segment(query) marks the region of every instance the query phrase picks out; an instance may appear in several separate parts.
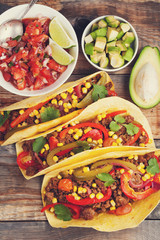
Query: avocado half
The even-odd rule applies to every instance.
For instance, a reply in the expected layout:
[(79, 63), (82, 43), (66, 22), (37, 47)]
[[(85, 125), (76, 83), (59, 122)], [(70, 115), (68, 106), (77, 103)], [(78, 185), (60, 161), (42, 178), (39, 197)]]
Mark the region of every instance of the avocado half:
[(130, 95), (135, 104), (136, 104), (140, 107), (146, 109), (151, 108), (158, 104), (160, 101), (160, 52), (158, 48), (154, 47), (147, 46), (145, 47), (144, 47), (139, 56), (131, 72), (129, 83), (129, 87)]

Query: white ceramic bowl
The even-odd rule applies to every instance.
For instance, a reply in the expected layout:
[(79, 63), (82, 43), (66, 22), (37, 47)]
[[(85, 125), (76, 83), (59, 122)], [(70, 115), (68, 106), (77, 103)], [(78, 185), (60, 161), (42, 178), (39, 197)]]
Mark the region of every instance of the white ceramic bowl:
[[(73, 28), (69, 21), (60, 13), (57, 11), (49, 7), (43, 5), (35, 4), (27, 14), (24, 18), (33, 18), (38, 16), (39, 15), (45, 16), (50, 18), (51, 19), (56, 16), (57, 16), (62, 25), (68, 34), (74, 42), (75, 42), (76, 46), (71, 48), (69, 53), (74, 57), (74, 61), (68, 66), (65, 72), (61, 74), (57, 81), (51, 85), (44, 88), (40, 90), (33, 90), (33, 91), (25, 89), (23, 90), (19, 90), (14, 87), (11, 83), (5, 81), (0, 71), (0, 85), (7, 90), (15, 94), (16, 94), (24, 96), (33, 96), (42, 95), (51, 91), (52, 91), (60, 86), (65, 82), (66, 82), (72, 73), (75, 67), (77, 62), (78, 54), (79, 50), (77, 37)], [(19, 18), (27, 7), (27, 4), (23, 4), (25, 5), (20, 5), (12, 8), (6, 11), (2, 14), (0, 16), (0, 24), (8, 20), (13, 19)]]
[(85, 29), (82, 35), (81, 41), (81, 45), (83, 53), (88, 62), (93, 66), (98, 69), (103, 71), (112, 72), (118, 71), (123, 69), (129, 65), (132, 62), (136, 55), (138, 50), (138, 37), (136, 32), (132, 25), (129, 22), (122, 18), (117, 16), (114, 16), (115, 18), (121, 22), (128, 23), (130, 26), (131, 30), (134, 34), (135, 36), (135, 40), (133, 44), (134, 44), (133, 46), (134, 50), (134, 54), (132, 58), (129, 62), (126, 62), (123, 66), (118, 68), (114, 68), (110, 66), (105, 67), (107, 68), (102, 68), (96, 64), (92, 62), (88, 56), (85, 52), (84, 47), (85, 43), (84, 38), (91, 32), (91, 28), (94, 23), (96, 23), (102, 19), (104, 19), (104, 18), (112, 15), (104, 15), (106, 16), (101, 16), (95, 19), (88, 24)]

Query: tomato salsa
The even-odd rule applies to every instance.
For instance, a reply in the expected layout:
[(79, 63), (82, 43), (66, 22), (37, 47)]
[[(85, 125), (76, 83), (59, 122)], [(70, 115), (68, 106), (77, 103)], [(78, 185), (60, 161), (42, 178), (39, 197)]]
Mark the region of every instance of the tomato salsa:
[(56, 81), (62, 73), (66, 70), (67, 66), (60, 65), (52, 59), (51, 52), (49, 46), (49, 27), (50, 19), (46, 17), (39, 18), (33, 18), (23, 19), (22, 21), (24, 28), (24, 34), (15, 38), (8, 38), (7, 40), (0, 49), (0, 71), (2, 72), (3, 76), (6, 81), (11, 83), (16, 89), (22, 90), (26, 88), (30, 90), (38, 90), (50, 85)]

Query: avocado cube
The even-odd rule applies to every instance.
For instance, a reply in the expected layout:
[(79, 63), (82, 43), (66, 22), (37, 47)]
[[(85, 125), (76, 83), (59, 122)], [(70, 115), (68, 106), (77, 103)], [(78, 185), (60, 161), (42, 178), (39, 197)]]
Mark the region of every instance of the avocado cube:
[(98, 29), (98, 24), (96, 23), (94, 23), (91, 28), (91, 30), (92, 32)]
[(114, 48), (114, 46), (110, 46), (109, 48), (108, 46), (108, 51), (110, 55), (119, 54), (120, 54), (121, 50), (120, 48), (115, 46)]
[(130, 47), (129, 47), (126, 52), (123, 52), (122, 57), (123, 55), (123, 59), (129, 62), (132, 58), (134, 53), (133, 49)]
[(100, 67), (102, 68), (106, 68), (109, 62), (109, 60), (106, 56), (102, 56), (100, 60)]
[(86, 43), (90, 43), (93, 42), (94, 39), (93, 38), (91, 34), (87, 35), (84, 39), (84, 40)]
[(99, 52), (103, 52), (105, 48), (106, 44), (106, 38), (104, 37), (97, 37), (96, 40), (94, 50), (98, 51)]
[(128, 32), (130, 29), (130, 27), (128, 23), (120, 23), (120, 26), (123, 32), (124, 33)]
[(121, 39), (124, 34), (124, 33), (120, 27), (118, 27), (117, 30), (118, 31), (117, 40)]
[(109, 53), (110, 63), (113, 68), (118, 68), (124, 65), (124, 61), (125, 62), (123, 58), (120, 54), (117, 54), (111, 55)]
[(120, 48), (122, 52), (123, 51), (126, 51), (127, 49), (127, 48), (122, 40), (118, 40), (120, 41), (116, 41), (116, 46)]
[(120, 25), (120, 22), (113, 17), (115, 16), (109, 16), (105, 18), (108, 25), (108, 26), (116, 28)]
[(106, 44), (106, 53), (108, 53), (108, 47), (114, 47), (116, 45), (116, 41), (113, 41)]
[(94, 44), (92, 43), (86, 43), (85, 46), (85, 53), (88, 55), (93, 55), (94, 48)]
[(124, 43), (127, 48), (131, 47), (130, 46), (130, 44), (128, 43)]
[(126, 32), (124, 36), (123, 35), (122, 39), (124, 42), (125, 43), (129, 43), (129, 44), (133, 42), (135, 40), (135, 36), (134, 36), (133, 32)]
[(95, 32), (91, 32), (90, 34), (95, 41), (96, 38), (96, 33)]
[(108, 27), (107, 36), (108, 42), (110, 42), (116, 39), (117, 35), (118, 35), (118, 31), (113, 28)]
[(107, 28), (101, 28), (96, 30), (95, 29), (95, 33), (97, 37), (105, 37), (107, 32)]
[(107, 22), (103, 19), (98, 22), (98, 26), (99, 28), (103, 28), (107, 27)]
[(91, 61), (96, 64), (98, 64), (100, 61), (102, 57), (106, 57), (106, 55), (104, 51), (101, 53), (97, 53), (99, 52), (94, 51), (93, 55), (90, 56)]

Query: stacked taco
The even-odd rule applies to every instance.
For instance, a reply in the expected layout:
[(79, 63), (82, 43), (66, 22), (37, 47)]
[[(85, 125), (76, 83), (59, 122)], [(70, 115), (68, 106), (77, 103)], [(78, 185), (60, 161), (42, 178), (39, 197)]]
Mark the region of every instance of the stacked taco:
[(147, 148), (139, 150), (139, 147), (113, 147), (112, 152), (107, 151), (97, 157), (89, 158), (88, 153), (81, 163), (75, 161), (74, 164), (62, 168), (53, 172), (48, 173), (44, 178), (41, 191), (44, 208), (41, 211), (46, 213), (46, 216), (49, 222), (52, 227), (67, 227), (71, 226), (82, 227), (91, 227), (97, 230), (104, 231), (115, 231), (127, 228), (131, 228), (135, 227), (143, 221), (158, 204), (160, 200), (160, 170), (160, 151), (151, 150)]
[(73, 161), (78, 161), (82, 162), (83, 160), (80, 153), (83, 152), (85, 157), (88, 152), (89, 157), (95, 157), (105, 152), (108, 147), (123, 146), (155, 147), (150, 127), (147, 120), (140, 110), (133, 104), (121, 98), (115, 96), (112, 97), (101, 99), (90, 105), (77, 116), (73, 119), (55, 128), (49, 130), (45, 132), (26, 139), (16, 144), (17, 154), (17, 162), (23, 174), (27, 179), (41, 175), (70, 164), (73, 164)]
[(100, 97), (104, 97), (116, 95), (113, 83), (108, 74), (101, 71), (88, 76), (74, 82), (69, 82), (63, 85), (59, 88), (48, 94), (42, 96), (34, 97), (29, 98), (16, 103), (4, 108), (0, 108), (0, 144), (3, 145), (11, 144), (19, 141), (27, 137), (33, 136), (41, 132), (45, 132), (49, 129), (66, 122), (78, 115), (85, 107), (98, 99), (100, 93)]

